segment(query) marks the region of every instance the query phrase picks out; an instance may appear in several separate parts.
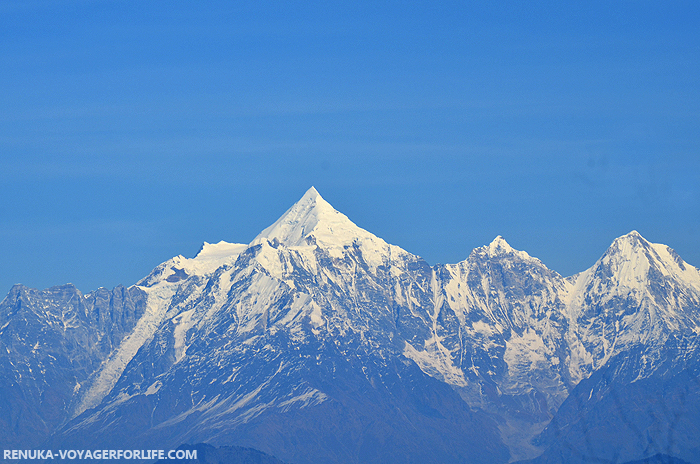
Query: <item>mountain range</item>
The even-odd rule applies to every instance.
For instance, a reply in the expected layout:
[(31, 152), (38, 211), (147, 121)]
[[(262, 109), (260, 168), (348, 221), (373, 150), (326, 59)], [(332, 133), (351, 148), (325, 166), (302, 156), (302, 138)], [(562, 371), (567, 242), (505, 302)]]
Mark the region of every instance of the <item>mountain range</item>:
[(290, 210), (248, 244), (206, 243), (194, 258), (177, 256), (161, 264), (135, 285), (83, 294), (71, 284), (40, 290), (15, 285), (0, 304), (0, 445), (6, 449), (174, 448), (184, 444), (207, 443), (214, 446), (254, 448), (289, 463), (509, 463), (629, 462), (659, 455), (700, 464), (700, 273), (666, 245), (650, 243), (635, 231), (616, 239), (591, 268), (565, 278), (522, 250), (515, 250), (500, 236), (456, 264), (434, 265), (361, 229), (322, 198), (312, 186)]

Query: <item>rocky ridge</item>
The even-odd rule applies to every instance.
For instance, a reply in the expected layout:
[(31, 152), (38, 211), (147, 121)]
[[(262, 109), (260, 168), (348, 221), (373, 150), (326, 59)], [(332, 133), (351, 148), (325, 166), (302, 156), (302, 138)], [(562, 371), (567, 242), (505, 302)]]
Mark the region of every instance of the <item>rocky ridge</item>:
[[(692, 371), (700, 328), (700, 273), (665, 245), (653, 244), (634, 231), (617, 239), (590, 269), (566, 279), (523, 251), (515, 250), (500, 236), (456, 265), (434, 265), (363, 230), (333, 208), (312, 188), (284, 215), (249, 244), (205, 244), (195, 258), (174, 257), (133, 286), (86, 295), (59, 286), (42, 292), (16, 287), (0, 305), (3, 380), (7, 394), (32, 398), (24, 402), (35, 418), (2, 425), (18, 444), (26, 434), (17, 424), (43, 424), (36, 443), (80, 445), (98, 442), (108, 446), (157, 442), (172, 447), (185, 443), (250, 446), (289, 462), (466, 462), (500, 462), (533, 458), (556, 463), (555, 450), (583, 446), (592, 421), (577, 422), (614, 391), (686, 377)], [(59, 408), (32, 388), (49, 382), (61, 386)], [(669, 449), (680, 456), (691, 443), (618, 455), (627, 461)], [(42, 373), (19, 382), (19, 367)], [(46, 332), (56, 340), (50, 347), (36, 344)], [(585, 451), (608, 460), (609, 448)], [(46, 364), (53, 351), (59, 351), (63, 360)], [(662, 443), (652, 432), (645, 430), (649, 443)], [(51, 310), (48, 299), (61, 294)], [(22, 313), (29, 306), (43, 309)]]

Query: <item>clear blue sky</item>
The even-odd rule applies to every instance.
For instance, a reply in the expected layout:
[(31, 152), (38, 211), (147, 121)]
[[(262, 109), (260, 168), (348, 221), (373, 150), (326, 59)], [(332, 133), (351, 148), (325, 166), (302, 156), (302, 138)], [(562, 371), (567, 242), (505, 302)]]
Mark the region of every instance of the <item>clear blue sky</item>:
[(136, 282), (159, 263), (177, 254), (193, 257), (203, 241), (249, 242), (314, 185), (325, 199), (363, 228), (434, 263), (457, 262), (498, 234), (566, 276), (591, 267), (615, 237), (636, 229), (649, 240), (668, 244), (692, 265), (700, 265), (700, 6), (697, 2), (620, 1), (588, 2), (304, 2), (3, 0), (0, 4), (0, 257), (0, 294), (17, 282), (40, 288), (71, 282), (84, 291)]

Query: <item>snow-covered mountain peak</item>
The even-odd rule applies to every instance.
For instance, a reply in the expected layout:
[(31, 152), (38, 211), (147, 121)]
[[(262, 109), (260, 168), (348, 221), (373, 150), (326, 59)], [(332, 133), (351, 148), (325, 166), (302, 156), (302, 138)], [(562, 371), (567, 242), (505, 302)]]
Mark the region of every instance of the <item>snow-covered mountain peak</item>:
[(482, 258), (495, 259), (507, 257), (515, 257), (522, 260), (529, 261), (534, 260), (539, 263), (539, 260), (530, 256), (527, 252), (514, 249), (501, 235), (498, 235), (490, 244), (477, 248), (473, 251), (477, 256), (481, 256)]
[(633, 229), (632, 231), (614, 240), (611, 248), (616, 248), (623, 252), (626, 252), (638, 250), (641, 246), (643, 248), (649, 246), (650, 242), (647, 241), (640, 233)]
[(506, 241), (500, 234), (488, 245), (488, 255), (491, 257), (511, 253), (515, 251)]
[(700, 290), (700, 274), (696, 268), (684, 262), (674, 250), (663, 244), (649, 242), (635, 230), (616, 239), (601, 258), (601, 262), (615, 267), (620, 273), (621, 280), (628, 279), (632, 276), (639, 280), (651, 278), (650, 273), (680, 280)]
[(615, 239), (595, 265), (578, 276), (579, 284), (586, 282), (586, 287), (595, 282), (599, 292), (606, 293), (616, 288), (621, 287), (628, 289), (638, 287), (646, 282), (650, 267), (656, 262), (654, 250), (650, 243), (643, 238), (636, 230)]
[(307, 197), (316, 199), (321, 198), (319, 199), (323, 200), (316, 188), (312, 186), (307, 190), (302, 198)]
[[(663, 274), (669, 274), (667, 267), (675, 268), (679, 266), (662, 245), (655, 245), (649, 242), (637, 232), (633, 230), (629, 233), (615, 239), (599, 261), (598, 266), (602, 266), (614, 274), (621, 283), (631, 286), (632, 282), (643, 282), (647, 280), (649, 271), (652, 267)], [(664, 256), (659, 254), (660, 250)]]
[(657, 268), (662, 274), (674, 274), (678, 271), (684, 271), (688, 265), (669, 247), (663, 244), (651, 243), (635, 230), (629, 233), (615, 239), (599, 261), (602, 263), (618, 263), (619, 266), (626, 262), (628, 270), (631, 270), (630, 265), (642, 272), (644, 267), (648, 270), (651, 267)]
[(650, 285), (663, 294), (670, 291), (677, 284), (685, 288), (690, 287), (696, 292), (700, 291), (700, 271), (686, 263), (668, 246), (649, 242), (635, 230), (614, 240), (610, 246), (593, 267), (576, 276), (574, 293), (579, 295), (595, 293), (605, 299), (610, 299), (622, 295), (636, 295), (640, 298), (650, 293)]
[(264, 230), (252, 241), (251, 246), (267, 241), (279, 243), (288, 247), (307, 246), (314, 242), (333, 247), (351, 244), (358, 238), (377, 238), (368, 232), (358, 227), (343, 214), (336, 210), (325, 200), (321, 196), (315, 188), (311, 187), (298, 202), (288, 210), (273, 224)]
[(193, 259), (201, 261), (206, 261), (217, 260), (240, 254), (249, 245), (225, 242), (223, 240), (215, 244), (209, 243), (205, 241), (200, 249)]
[(224, 265), (233, 265), (240, 254), (247, 249), (248, 245), (221, 241), (215, 244), (204, 242), (198, 253), (192, 258), (187, 258), (181, 255), (176, 256), (160, 264), (146, 277), (138, 282), (135, 286), (151, 287), (159, 283), (176, 285), (193, 275), (204, 276), (211, 274)]

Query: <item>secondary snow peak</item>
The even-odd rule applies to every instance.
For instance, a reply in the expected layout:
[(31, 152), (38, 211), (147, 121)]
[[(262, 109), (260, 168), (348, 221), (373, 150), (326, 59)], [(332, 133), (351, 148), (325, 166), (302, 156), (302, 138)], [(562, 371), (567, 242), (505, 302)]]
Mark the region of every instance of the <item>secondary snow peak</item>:
[(624, 242), (629, 243), (634, 246), (644, 245), (648, 245), (649, 243), (637, 230), (633, 230), (628, 233), (616, 239), (615, 242)]
[[(636, 231), (631, 232), (615, 239), (603, 255), (594, 266), (579, 276), (581, 282), (587, 282), (586, 286), (599, 286), (598, 292), (609, 296), (626, 292), (630, 289), (635, 289), (639, 292), (646, 292), (645, 288), (652, 282), (665, 288), (672, 288), (671, 281), (683, 282), (683, 286), (688, 285), (693, 286), (696, 290), (700, 290), (700, 274), (698, 270), (684, 262), (672, 249), (665, 245), (649, 242)], [(599, 283), (606, 283), (601, 287)]]
[(618, 257), (618, 259), (629, 260), (633, 259), (634, 256), (639, 255), (647, 260), (655, 260), (649, 254), (652, 249), (652, 244), (643, 237), (635, 229), (629, 233), (616, 238), (604, 254), (603, 259), (606, 257)]
[(248, 246), (246, 245), (235, 243), (229, 243), (222, 240), (215, 244), (209, 243), (205, 241), (196, 255), (194, 259), (203, 260), (220, 259), (239, 254)]

